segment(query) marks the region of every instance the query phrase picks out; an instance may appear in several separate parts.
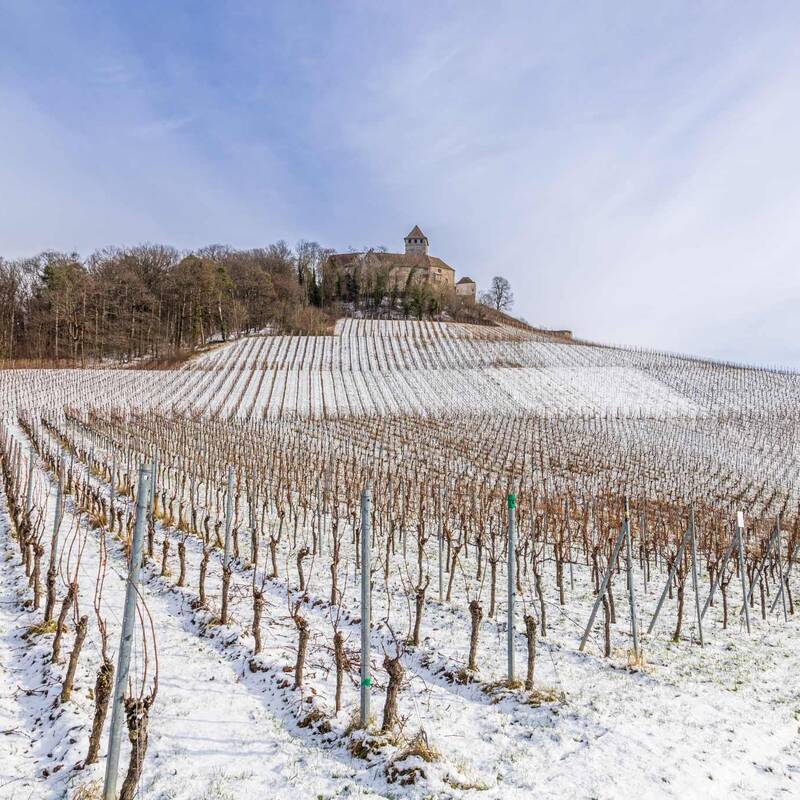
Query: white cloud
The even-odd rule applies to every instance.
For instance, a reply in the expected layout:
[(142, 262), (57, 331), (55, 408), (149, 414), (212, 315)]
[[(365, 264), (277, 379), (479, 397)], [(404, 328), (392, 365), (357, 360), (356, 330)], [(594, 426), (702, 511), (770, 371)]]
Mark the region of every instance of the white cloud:
[[(388, 194), (402, 224), (418, 221), (431, 237), (434, 249), (462, 271), (486, 282), (496, 271), (507, 275), (516, 288), (517, 311), (531, 320), (555, 327), (570, 327), (588, 338), (720, 356), (742, 361), (778, 361), (800, 367), (796, 345), (765, 333), (764, 321), (779, 298), (800, 298), (796, 254), (800, 249), (800, 187), (795, 179), (800, 169), (800, 64), (789, 31), (774, 26), (712, 42), (695, 41), (689, 51), (677, 32), (639, 31), (648, 42), (609, 41), (575, 24), (575, 14), (556, 27), (556, 42), (566, 27), (575, 34), (566, 55), (541, 36), (531, 36), (530, 20), (496, 25), (472, 18), (469, 25), (422, 32), (404, 54), (372, 69), (359, 103), (343, 114), (342, 140), (358, 154), (380, 192)], [(601, 79), (614, 78), (608, 86), (589, 70), (596, 64)], [(643, 52), (628, 63), (626, 49)]]
[(420, 5), (347, 6), (280, 9), (243, 5), (228, 14), (208, 8), (133, 29), (109, 12), (91, 17), (19, 7), (11, 41), (33, 41), (53, 58), (40, 62), (0, 54), (0, 185), (0, 252), (11, 257), (50, 247), (87, 251), (106, 244), (158, 240), (185, 247), (221, 240), (241, 247), (306, 236), (335, 247), (372, 242), (398, 248), (407, 229), (416, 222), (430, 235), (434, 252), (480, 282), (505, 273), (514, 284), (518, 313), (539, 324), (571, 328), (587, 338), (800, 367), (790, 313), (800, 290), (795, 254), (799, 250), (800, 58), (795, 45), (800, 9), (686, 4), (667, 7), (462, 2)]

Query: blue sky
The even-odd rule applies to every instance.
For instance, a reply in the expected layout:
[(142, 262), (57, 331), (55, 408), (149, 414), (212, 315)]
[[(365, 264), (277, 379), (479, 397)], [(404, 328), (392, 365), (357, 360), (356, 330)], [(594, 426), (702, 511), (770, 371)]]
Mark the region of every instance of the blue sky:
[(408, 229), (418, 223), (431, 239), (431, 252), (481, 283), (500, 273), (513, 282), (517, 313), (536, 324), (571, 328), (582, 337), (800, 369), (800, 47), (800, 3), (700, 3), (258, 2), (0, 2), (0, 253), (11, 258), (53, 248), (87, 253), (106, 245), (159, 241), (187, 249), (217, 242), (246, 247), (307, 238), (338, 249), (380, 244), (398, 250)]

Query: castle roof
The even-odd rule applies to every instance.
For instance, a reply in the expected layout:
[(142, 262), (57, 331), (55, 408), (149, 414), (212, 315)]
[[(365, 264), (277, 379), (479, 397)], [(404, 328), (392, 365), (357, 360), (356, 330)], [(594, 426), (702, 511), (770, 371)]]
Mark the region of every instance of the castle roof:
[(330, 255), (330, 263), (336, 267), (345, 267), (352, 266), (367, 255), (381, 266), (389, 268), (402, 267), (428, 269), (445, 269), (454, 272), (456, 271), (440, 258), (426, 255), (389, 253), (380, 251), (373, 251), (368, 254), (356, 252)]
[(407, 234), (406, 239), (413, 238), (421, 238), (427, 241), (427, 237), (416, 224), (411, 231)]
[(458, 281), (456, 285), (469, 284), (475, 284), (475, 283), (471, 278), (464, 276), (466, 277), (463, 277)]

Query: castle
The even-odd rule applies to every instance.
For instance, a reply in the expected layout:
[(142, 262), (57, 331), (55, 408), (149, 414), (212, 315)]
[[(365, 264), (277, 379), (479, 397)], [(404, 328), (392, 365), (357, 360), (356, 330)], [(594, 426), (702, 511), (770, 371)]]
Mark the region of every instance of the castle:
[(394, 253), (375, 251), (335, 254), (329, 257), (328, 263), (337, 273), (346, 274), (360, 268), (386, 272), (388, 284), (399, 290), (403, 290), (413, 281), (424, 281), (444, 290), (454, 291), (457, 295), (468, 301), (475, 301), (476, 285), (471, 279), (464, 277), (455, 283), (455, 270), (440, 258), (429, 255), (429, 239), (416, 224), (404, 239), (405, 253)]

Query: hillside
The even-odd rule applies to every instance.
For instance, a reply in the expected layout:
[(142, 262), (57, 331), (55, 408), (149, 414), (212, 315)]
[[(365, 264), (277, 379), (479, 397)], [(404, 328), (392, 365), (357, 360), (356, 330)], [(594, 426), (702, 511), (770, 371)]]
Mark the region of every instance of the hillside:
[[(137, 782), (144, 797), (203, 798), (296, 797), (437, 798), (689, 797), (791, 796), (800, 762), (796, 731), (797, 557), (800, 552), (800, 375), (592, 344), (517, 326), (345, 319), (330, 336), (250, 335), (219, 345), (173, 370), (0, 370), (0, 682), (1, 764), (23, 796), (60, 798), (98, 791), (104, 765), (106, 735), (97, 762), (79, 771), (98, 705), (93, 687), (106, 651), (116, 658), (134, 520), (141, 519), (144, 555), (130, 697), (153, 697), (147, 755)], [(68, 664), (53, 657), (57, 608), (65, 607), (62, 652), (75, 653), (74, 694), (61, 701)], [(365, 685), (374, 705), (365, 725), (358, 720)], [(80, 613), (90, 633), (81, 651)], [(57, 521), (57, 493), (65, 499), (63, 520)]]
[(262, 418), (321, 417), (367, 414), (446, 414), (496, 412), (623, 414), (686, 416), (741, 412), (759, 415), (795, 410), (800, 399), (799, 374), (745, 368), (665, 354), (574, 343), (547, 334), (513, 328), (450, 323), (340, 319), (333, 336), (256, 335), (235, 340), (196, 358), (178, 370), (20, 370), (0, 372), (0, 410), (51, 405), (55, 397), (65, 404), (90, 402), (204, 414), (225, 419), (257, 420)]

